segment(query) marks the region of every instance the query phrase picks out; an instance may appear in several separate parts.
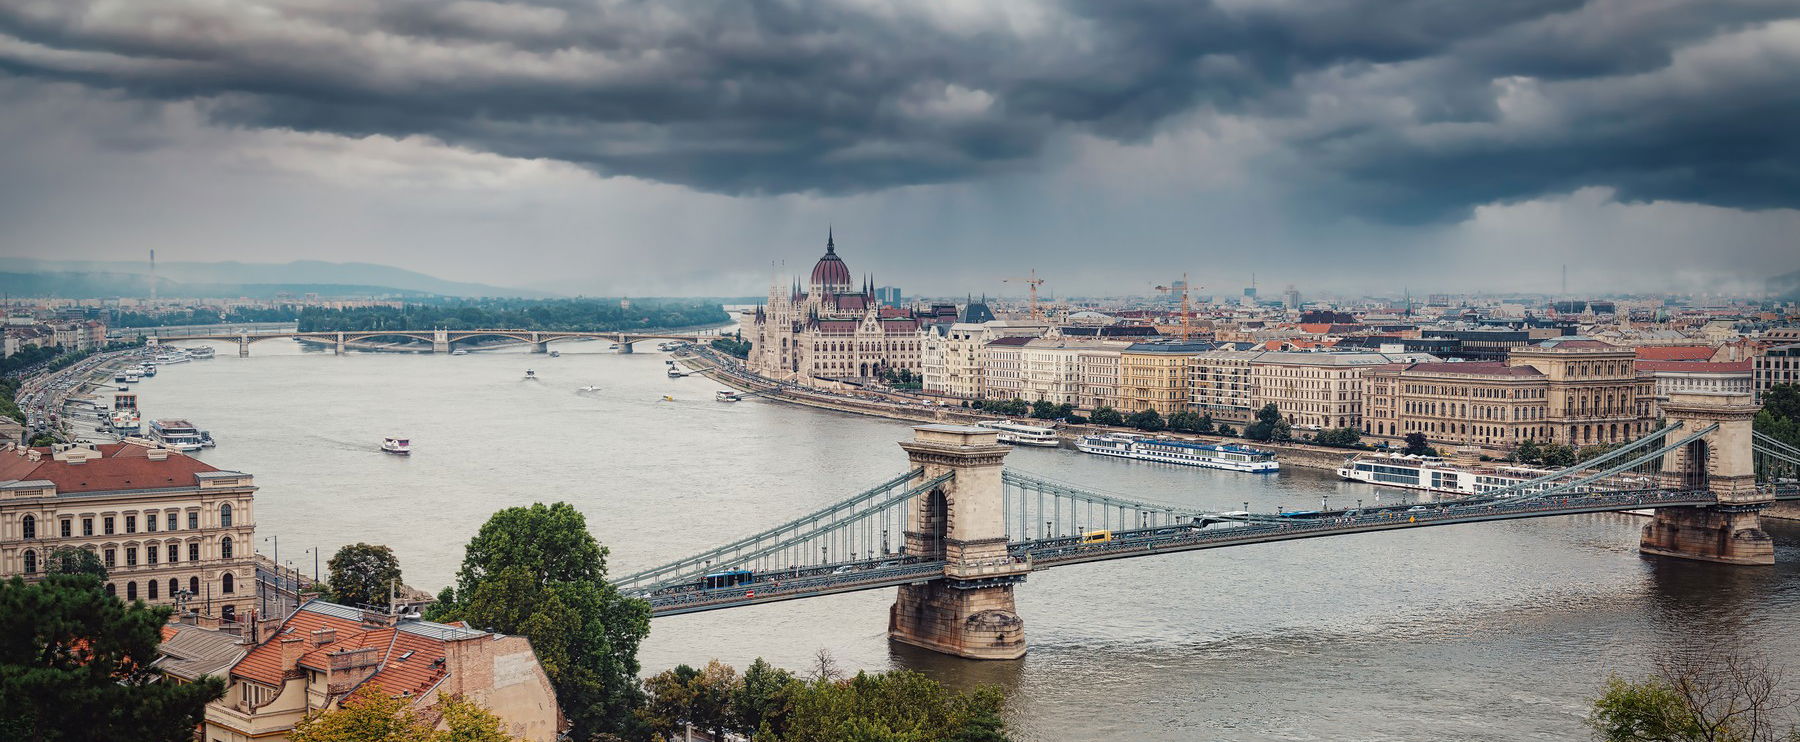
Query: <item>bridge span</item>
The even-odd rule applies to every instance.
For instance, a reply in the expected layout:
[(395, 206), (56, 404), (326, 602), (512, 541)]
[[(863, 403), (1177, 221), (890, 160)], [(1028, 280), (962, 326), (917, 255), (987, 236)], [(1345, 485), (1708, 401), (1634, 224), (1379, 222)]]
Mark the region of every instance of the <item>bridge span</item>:
[(1013, 592), (1032, 572), (1099, 561), (1179, 554), (1190, 551), (1492, 521), (1635, 510), (1655, 511), (1639, 539), (1644, 554), (1749, 566), (1774, 564), (1773, 542), (1760, 528), (1759, 513), (1779, 501), (1800, 501), (1800, 450), (1753, 433), (1749, 425), (1757, 409), (1748, 395), (1677, 393), (1664, 405), (1670, 424), (1637, 441), (1563, 470), (1468, 497), (1425, 504), (1278, 513), (1200, 510), (1104, 493), (1002, 467), (1009, 447), (998, 443), (991, 429), (924, 424), (902, 445), (914, 467), (852, 497), (714, 549), (621, 578), (620, 589), (649, 601), (654, 616), (662, 617), (873, 589), (897, 589), (889, 620), (890, 639), (970, 659), (1010, 659), (1025, 653), (1024, 623), (1014, 608)]
[(722, 336), (716, 331), (616, 331), (606, 332), (542, 331), (517, 329), (313, 331), (300, 331), (296, 329), (266, 329), (258, 330), (192, 332), (146, 337), (150, 345), (187, 341), (217, 341), (238, 343), (239, 357), (249, 357), (251, 343), (274, 339), (306, 339), (333, 344), (336, 354), (346, 353), (349, 343), (379, 338), (410, 339), (431, 344), (431, 353), (449, 353), (455, 343), (478, 338), (496, 337), (516, 340), (530, 345), (532, 353), (548, 353), (548, 343), (569, 340), (608, 340), (617, 344), (620, 353), (631, 353), (633, 344), (649, 340), (657, 340), (705, 343)]

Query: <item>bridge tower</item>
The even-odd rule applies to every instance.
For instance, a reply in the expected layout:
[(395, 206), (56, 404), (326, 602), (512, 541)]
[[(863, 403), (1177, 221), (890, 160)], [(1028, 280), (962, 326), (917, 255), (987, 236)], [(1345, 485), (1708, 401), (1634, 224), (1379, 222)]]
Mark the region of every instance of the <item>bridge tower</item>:
[(448, 331), (444, 329), (436, 329), (433, 331), (432, 350), (433, 354), (450, 352), (450, 343)]
[(340, 331), (336, 333), (334, 350), (336, 355), (341, 356), (346, 354), (346, 344), (344, 332)]
[(548, 352), (547, 342), (541, 339), (541, 333), (533, 330), (530, 334), (530, 352), (536, 354), (543, 354)]
[(1706, 489), (1716, 496), (1720, 504), (1700, 507), (1657, 509), (1651, 522), (1644, 527), (1639, 548), (1643, 553), (1741, 565), (1773, 565), (1774, 559), (1773, 541), (1760, 527), (1760, 513), (1773, 503), (1773, 492), (1756, 486), (1753, 458), (1752, 423), (1758, 407), (1749, 393), (1676, 392), (1661, 406), (1668, 419), (1685, 423), (1682, 430), (1692, 432), (1717, 423), (1719, 429), (1665, 456), (1659, 484), (1666, 489)]
[(245, 358), (250, 356), (250, 341), (247, 334), (240, 333), (238, 340), (238, 354), (240, 358)]
[(914, 467), (922, 468), (924, 481), (954, 471), (954, 478), (928, 493), (921, 494), (908, 514), (903, 553), (920, 558), (947, 562), (943, 576), (924, 583), (901, 586), (890, 612), (889, 636), (893, 640), (964, 658), (1005, 660), (1021, 658), (1026, 651), (1023, 621), (1015, 611), (1014, 586), (1024, 580), (1029, 565), (1009, 559), (1004, 517), (1003, 459), (1012, 447), (998, 443), (994, 430), (960, 425), (925, 425), (914, 427), (915, 439), (901, 443)]
[(634, 351), (631, 342), (628, 342), (626, 334), (620, 333), (618, 337), (617, 345), (618, 345), (617, 353), (622, 354), (632, 354)]

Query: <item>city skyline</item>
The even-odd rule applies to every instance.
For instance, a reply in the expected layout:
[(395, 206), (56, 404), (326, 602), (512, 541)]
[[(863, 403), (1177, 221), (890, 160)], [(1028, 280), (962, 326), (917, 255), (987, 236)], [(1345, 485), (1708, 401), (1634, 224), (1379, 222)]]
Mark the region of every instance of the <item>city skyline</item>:
[(1800, 21), (1781, 3), (1530, 2), (1455, 11), (1461, 5), (1287, 7), (1221, 2), (1163, 10), (1144, 4), (966, 4), (887, 7), (825, 1), (707, 13), (681, 6), (455, 3), (366, 8), (346, 3), (128, 6), (0, 3), (0, 129), (13, 145), (0, 156), (4, 256), (133, 261), (155, 248), (165, 261), (368, 261), (445, 277), (567, 294), (724, 295), (751, 293), (811, 262), (829, 224), (845, 250), (882, 281), (934, 296), (991, 291), (1001, 278), (1036, 266), (1058, 295), (1126, 293), (1186, 270), (1204, 287), (1242, 287), (1255, 272), (1270, 286), (1355, 295), (1416, 290), (1556, 293), (1566, 263), (1572, 290), (1759, 292), (1763, 278), (1795, 270), (1794, 122), (1800, 119)]

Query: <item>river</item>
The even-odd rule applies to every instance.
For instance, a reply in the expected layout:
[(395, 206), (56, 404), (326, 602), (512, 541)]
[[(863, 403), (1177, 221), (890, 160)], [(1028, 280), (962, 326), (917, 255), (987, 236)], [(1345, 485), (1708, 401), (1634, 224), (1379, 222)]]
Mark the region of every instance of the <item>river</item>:
[[(1800, 667), (1800, 528), (1771, 522), (1779, 564), (1772, 568), (1737, 568), (1640, 557), (1635, 548), (1641, 517), (1608, 514), (1469, 525), (1261, 545), (1067, 567), (1032, 575), (1017, 591), (1031, 652), (1020, 662), (972, 663), (888, 643), (884, 632), (892, 591), (880, 590), (656, 620), (640, 655), (646, 673), (716, 658), (742, 668), (757, 657), (802, 670), (823, 647), (846, 669), (913, 668), (956, 685), (996, 682), (1008, 692), (1010, 726), (1021, 740), (1521, 740), (1586, 738), (1580, 721), (1608, 673), (1643, 673), (1660, 652), (1697, 643), (1747, 647), (1774, 663)], [(409, 584), (435, 591), (452, 580), (467, 540), (497, 508), (564, 500), (583, 510), (616, 575), (696, 552), (849, 495), (906, 469), (907, 424), (762, 401), (717, 404), (705, 378), (667, 379), (661, 353), (612, 354), (604, 342), (557, 344), (561, 358), (529, 355), (520, 348), (460, 355), (321, 354), (278, 340), (256, 343), (248, 360), (219, 343), (217, 359), (170, 366), (138, 387), (146, 418), (181, 416), (212, 432), (220, 446), (200, 455), (211, 464), (256, 475), (258, 534), (279, 537), (280, 559), (310, 573), (314, 546), (326, 555), (357, 540), (392, 546)], [(1376, 498), (1375, 489), (1302, 469), (1261, 477), (1108, 459), (1062, 450), (1019, 449), (1008, 456), (1009, 466), (1133, 498), (1222, 509), (1315, 508), (1325, 494), (1338, 506)], [(409, 459), (384, 455), (375, 448), (385, 434), (411, 437), (416, 451)]]

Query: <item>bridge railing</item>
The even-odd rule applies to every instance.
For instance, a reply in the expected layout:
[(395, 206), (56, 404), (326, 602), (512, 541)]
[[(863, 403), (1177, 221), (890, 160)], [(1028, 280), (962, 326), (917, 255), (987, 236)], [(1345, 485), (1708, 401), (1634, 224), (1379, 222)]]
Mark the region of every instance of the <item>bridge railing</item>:
[(1094, 491), (1019, 470), (1009, 468), (1002, 473), (1002, 482), (1006, 490), (1003, 508), (1009, 539), (1017, 541), (1055, 535), (1078, 536), (1085, 531), (1091, 531), (1163, 526), (1217, 516), (1207, 511), (1162, 503), (1147, 502)]

